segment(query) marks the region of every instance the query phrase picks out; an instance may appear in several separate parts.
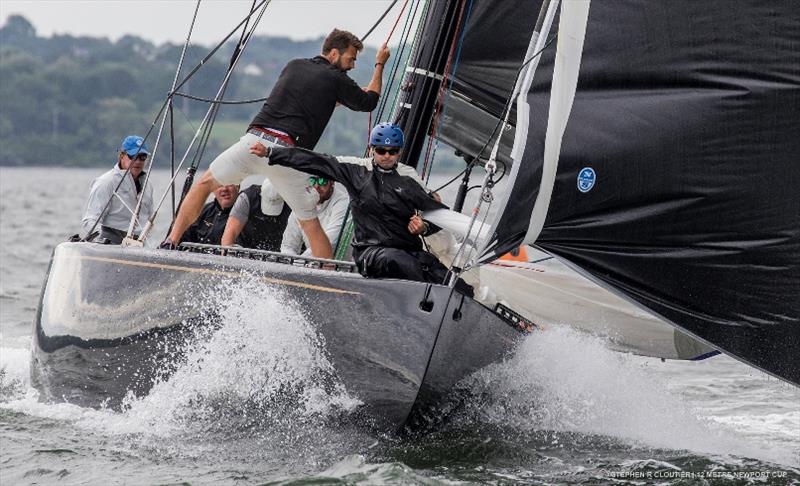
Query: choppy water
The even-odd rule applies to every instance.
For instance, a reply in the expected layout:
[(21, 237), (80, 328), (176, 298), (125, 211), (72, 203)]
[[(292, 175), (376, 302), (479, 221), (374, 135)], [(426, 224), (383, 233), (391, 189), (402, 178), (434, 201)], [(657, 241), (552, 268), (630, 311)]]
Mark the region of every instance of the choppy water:
[[(171, 380), (158, 384), (147, 397), (130, 397), (123, 412), (89, 409), (67, 404), (40, 403), (28, 380), (32, 318), (51, 250), (60, 241), (77, 230), (89, 181), (101, 170), (33, 169), (0, 169), (0, 484), (451, 484), (456, 483), (533, 484), (695, 484), (800, 484), (800, 391), (724, 356), (701, 362), (665, 362), (611, 352), (600, 339), (557, 328), (530, 335), (510, 361), (479, 372), (466, 383), (472, 395), (439, 429), (420, 437), (396, 437), (361, 428), (346, 419), (358, 402), (336, 379), (311, 322), (278, 295), (263, 296), (253, 304), (251, 287), (230, 288), (220, 330), (190, 353), (186, 363)], [(247, 297), (250, 306), (245, 313), (239, 303)]]

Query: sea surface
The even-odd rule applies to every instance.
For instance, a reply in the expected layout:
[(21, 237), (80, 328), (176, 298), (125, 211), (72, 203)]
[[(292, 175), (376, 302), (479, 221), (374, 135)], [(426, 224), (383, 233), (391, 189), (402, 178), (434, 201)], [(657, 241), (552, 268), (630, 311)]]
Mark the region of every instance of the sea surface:
[[(230, 311), (223, 313), (223, 325), (208, 344), (190, 356), (176, 374), (144, 397), (129, 397), (124, 411), (83, 408), (72, 404), (40, 402), (29, 378), (31, 330), (39, 292), (53, 247), (78, 231), (89, 183), (103, 169), (0, 168), (0, 481), (1, 485), (37, 484), (505, 484), (800, 484), (800, 390), (724, 356), (700, 362), (668, 362), (612, 352), (602, 339), (572, 331), (567, 325), (529, 335), (509, 360), (483, 370), (468, 379), (469, 399), (440, 426), (422, 435), (401, 436), (355, 426), (345, 417), (359, 400), (345, 389), (321, 390), (315, 375), (332, 371), (311, 323), (288, 304), (264, 297), (253, 303), (247, 287), (230, 291)], [(269, 391), (287, 383), (305, 391), (290, 407), (275, 400)], [(165, 173), (157, 173), (156, 194), (160, 195), (167, 183)], [(160, 219), (153, 241), (163, 236), (168, 221)]]

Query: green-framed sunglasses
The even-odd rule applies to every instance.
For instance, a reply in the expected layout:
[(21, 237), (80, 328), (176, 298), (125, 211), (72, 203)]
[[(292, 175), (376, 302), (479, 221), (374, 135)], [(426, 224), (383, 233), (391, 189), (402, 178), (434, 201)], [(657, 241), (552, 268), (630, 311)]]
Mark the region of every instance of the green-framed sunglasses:
[(309, 177), (309, 185), (312, 186), (321, 186), (326, 185), (329, 181), (330, 180), (324, 177), (319, 177), (311, 176), (313, 177)]

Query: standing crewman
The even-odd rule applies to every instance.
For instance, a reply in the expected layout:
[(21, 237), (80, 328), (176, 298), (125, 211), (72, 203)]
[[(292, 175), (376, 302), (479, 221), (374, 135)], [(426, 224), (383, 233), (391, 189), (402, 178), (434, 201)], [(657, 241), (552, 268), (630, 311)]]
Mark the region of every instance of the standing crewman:
[[(251, 147), (252, 154), (268, 158), (268, 164), (289, 167), (339, 182), (346, 188), (350, 196), (354, 225), (353, 255), (361, 275), (373, 278), (395, 278), (444, 284), (448, 272), (446, 267), (432, 254), (424, 250), (420, 235), (427, 235), (438, 228), (432, 228), (419, 216), (419, 212), (447, 208), (423, 188), (415, 178), (398, 172), (398, 164), (404, 142), (403, 132), (397, 125), (382, 123), (373, 128), (370, 135), (370, 158), (338, 157), (315, 153), (309, 150), (269, 146), (257, 143)], [(459, 279), (455, 287), (471, 298), (473, 292), (472, 288)]]
[(144, 169), (145, 162), (150, 153), (141, 136), (131, 135), (123, 139), (117, 154), (117, 160), (114, 167), (94, 180), (92, 184), (82, 221), (85, 237), (94, 228), (100, 231), (99, 238), (112, 244), (120, 244), (126, 235), (130, 220), (139, 197), (142, 197), (139, 218), (134, 227), (135, 234), (139, 233), (142, 227), (138, 221), (147, 221), (152, 212), (153, 204), (152, 185), (142, 188), (146, 173)]
[(296, 215), (308, 239), (313, 255), (322, 258), (333, 258), (331, 244), (317, 218), (318, 194), (306, 191), (308, 176), (290, 168), (269, 166), (262, 160), (250, 153), (250, 147), (257, 142), (270, 146), (314, 148), (338, 103), (356, 111), (372, 111), (377, 105), (381, 91), (383, 68), (389, 57), (388, 47), (384, 44), (377, 53), (375, 67), (371, 81), (363, 90), (345, 73), (355, 67), (357, 55), (363, 48), (362, 42), (352, 33), (335, 29), (324, 41), (321, 55), (310, 59), (295, 59), (286, 65), (267, 100), (248, 128), (247, 132), (239, 141), (217, 157), (196, 185), (192, 187), (182, 204), (168, 239), (162, 243), (162, 248), (172, 248), (179, 243), (185, 230), (197, 217), (205, 200), (214, 189), (223, 184), (238, 184), (247, 176), (257, 174), (265, 175)]

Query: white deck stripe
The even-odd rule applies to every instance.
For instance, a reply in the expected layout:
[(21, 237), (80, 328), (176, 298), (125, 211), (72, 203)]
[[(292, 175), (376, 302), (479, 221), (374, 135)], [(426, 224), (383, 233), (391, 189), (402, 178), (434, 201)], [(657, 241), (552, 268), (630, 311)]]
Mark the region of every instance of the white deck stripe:
[[(179, 271), (191, 273), (202, 273), (222, 276), (239, 278), (243, 277), (242, 272), (233, 272), (220, 270), (186, 267), (174, 265), (125, 260), (101, 257), (81, 256), (70, 256), (67, 258), (76, 258), (123, 265)], [(261, 277), (250, 275), (269, 283), (297, 287), (326, 292), (342, 294), (361, 295), (360, 292), (351, 291), (288, 280), (265, 277)]]

